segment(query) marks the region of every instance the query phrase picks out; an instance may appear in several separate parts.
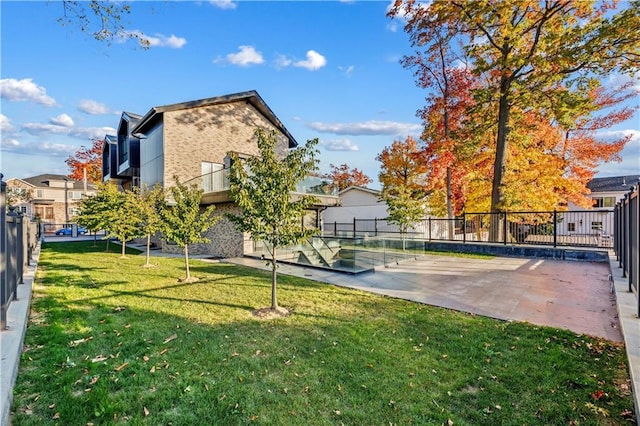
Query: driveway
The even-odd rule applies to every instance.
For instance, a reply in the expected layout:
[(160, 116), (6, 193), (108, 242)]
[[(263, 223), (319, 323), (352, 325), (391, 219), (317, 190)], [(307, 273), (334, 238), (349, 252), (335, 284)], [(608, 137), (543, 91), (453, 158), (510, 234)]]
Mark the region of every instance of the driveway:
[[(477, 259), (432, 255), (423, 255), (417, 259), (379, 268), (374, 272), (350, 275), (300, 266), (282, 264), (278, 272), (347, 287), (504, 320), (524, 321), (539, 325), (568, 329), (580, 334), (587, 334), (618, 342), (623, 342), (615, 299), (608, 278), (610, 272), (608, 263), (601, 263), (501, 257)], [(235, 258), (228, 261), (261, 269), (268, 269), (262, 260), (248, 258)]]

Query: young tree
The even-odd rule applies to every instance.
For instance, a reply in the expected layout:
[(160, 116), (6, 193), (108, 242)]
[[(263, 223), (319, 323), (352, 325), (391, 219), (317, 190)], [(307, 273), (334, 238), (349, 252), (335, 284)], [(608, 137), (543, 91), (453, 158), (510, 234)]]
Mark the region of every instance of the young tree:
[(145, 267), (150, 267), (150, 256), (151, 236), (154, 234), (163, 230), (162, 213), (167, 207), (166, 202), (166, 194), (162, 186), (156, 184), (152, 189), (146, 188), (138, 192), (137, 203), (137, 216), (139, 217), (141, 230), (147, 236), (146, 249), (146, 256)]
[(420, 158), (420, 151), (417, 143), (412, 137), (407, 137), (405, 141), (394, 141), (390, 147), (385, 147), (381, 153), (375, 159), (381, 163), (381, 170), (378, 178), (382, 184), (382, 199), (387, 203), (390, 221), (399, 225), (401, 232), (404, 250), (406, 230), (424, 216), (425, 199), (428, 194), (425, 188), (427, 183), (427, 174), (428, 170), (424, 162)]
[(189, 263), (189, 244), (209, 242), (208, 238), (203, 235), (218, 221), (219, 217), (214, 216), (215, 206), (211, 204), (202, 211), (200, 205), (203, 193), (196, 184), (188, 186), (180, 182), (177, 176), (174, 176), (175, 185), (167, 189), (173, 200), (169, 200), (167, 208), (161, 210), (162, 229), (166, 239), (175, 243), (183, 248), (185, 259), (186, 277), (180, 281), (187, 282), (195, 282), (197, 278), (191, 277)]
[(106, 230), (107, 252), (109, 248), (110, 233), (114, 223), (118, 220), (118, 214), (117, 209), (121, 201), (121, 194), (116, 186), (112, 184), (102, 183), (98, 185), (98, 190), (95, 195), (82, 198), (80, 206), (80, 212), (77, 218), (78, 224), (84, 226), (90, 231), (94, 231), (94, 244), (97, 237), (97, 232), (101, 230)]
[(254, 240), (262, 240), (271, 247), (272, 290), (271, 310), (278, 310), (276, 286), (277, 280), (277, 251), (280, 247), (300, 242), (317, 232), (315, 229), (303, 229), (302, 222), (303, 214), (316, 200), (314, 196), (300, 195), (294, 201), (291, 194), (295, 189), (298, 182), (317, 170), (316, 149), (317, 139), (307, 141), (306, 145), (290, 151), (281, 159), (275, 152), (277, 137), (275, 132), (258, 129), (255, 134), (260, 155), (243, 160), (232, 154), (233, 161), (229, 178), (231, 196), (243, 212), (239, 215), (228, 215), (229, 218), (241, 232), (248, 232)]
[(328, 173), (323, 175), (323, 178), (331, 180), (333, 184), (340, 190), (346, 189), (351, 186), (365, 186), (373, 181), (371, 178), (355, 167), (352, 170), (346, 163), (339, 166), (337, 166), (330, 164), (331, 171)]
[[(427, 4), (410, 0), (396, 0), (388, 16), (403, 16), (408, 20), (405, 29), (410, 35), (412, 45), (428, 49), (439, 40), (442, 27), (448, 27), (450, 40), (464, 44), (465, 53), (470, 59), (472, 73), (482, 76), (484, 88), (476, 91), (476, 100), (485, 110), (493, 109), (497, 130), (495, 134), (495, 154), (491, 198), (491, 211), (497, 212), (504, 209), (505, 184), (504, 179), (508, 159), (512, 110), (516, 108), (523, 110), (532, 108), (552, 114), (561, 113), (576, 106), (576, 96), (567, 96), (567, 92), (574, 91), (585, 101), (585, 95), (595, 76), (618, 71), (632, 73), (637, 71), (640, 53), (640, 2), (630, 2), (625, 9), (616, 14), (609, 13), (615, 2), (549, 0), (544, 2), (525, 2), (518, 0), (484, 1), (434, 1)], [(492, 236), (497, 237), (498, 224), (492, 224)]]
[(108, 225), (109, 232), (120, 240), (122, 245), (122, 250), (121, 257), (126, 258), (126, 243), (131, 240), (142, 235), (141, 226), (141, 220), (138, 214), (137, 204), (138, 194), (132, 191), (119, 191), (110, 194), (109, 200), (111, 212), (113, 219)]
[(102, 180), (102, 152), (104, 140), (98, 139), (92, 139), (92, 146), (89, 148), (82, 146), (73, 156), (69, 156), (65, 161), (70, 170), (68, 177), (76, 181), (84, 181), (86, 173), (87, 181), (98, 185)]

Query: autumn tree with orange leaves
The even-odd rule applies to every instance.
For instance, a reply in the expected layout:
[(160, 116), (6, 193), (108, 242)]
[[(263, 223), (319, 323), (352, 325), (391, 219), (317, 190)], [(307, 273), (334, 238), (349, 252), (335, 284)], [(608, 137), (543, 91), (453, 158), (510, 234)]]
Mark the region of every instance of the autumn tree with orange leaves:
[(357, 168), (350, 168), (346, 163), (336, 167), (334, 164), (330, 164), (331, 171), (323, 176), (326, 179), (331, 180), (332, 184), (336, 186), (338, 190), (342, 190), (352, 186), (365, 186), (373, 181), (371, 178)]
[(87, 181), (96, 184), (102, 182), (102, 153), (104, 140), (100, 139), (93, 139), (91, 147), (82, 146), (73, 156), (69, 156), (65, 161), (70, 170), (68, 177), (76, 181), (83, 181), (85, 176), (85, 169)]
[[(493, 151), (490, 211), (495, 212), (507, 209), (507, 186), (506, 177), (515, 136), (512, 132), (526, 111), (534, 111), (549, 122), (569, 128), (575, 127), (570, 121), (564, 122), (577, 107), (578, 116), (583, 116), (587, 104), (596, 107), (590, 91), (598, 82), (597, 77), (620, 71), (632, 74), (638, 70), (640, 51), (640, 1), (628, 2), (618, 13), (616, 1), (598, 2), (594, 0), (571, 1), (559, 0), (524, 2), (520, 0), (480, 0), (419, 2), (414, 0), (397, 0), (389, 12), (389, 17), (401, 17), (406, 20), (405, 30), (409, 35), (412, 46), (427, 52), (441, 40), (442, 27), (447, 29), (447, 43), (460, 46), (468, 60), (472, 71), (483, 85), (474, 91), (474, 100), (494, 126), (485, 130), (494, 138), (488, 148)], [(498, 239), (499, 223), (491, 223), (491, 239)], [(519, 151), (524, 154), (532, 151)]]

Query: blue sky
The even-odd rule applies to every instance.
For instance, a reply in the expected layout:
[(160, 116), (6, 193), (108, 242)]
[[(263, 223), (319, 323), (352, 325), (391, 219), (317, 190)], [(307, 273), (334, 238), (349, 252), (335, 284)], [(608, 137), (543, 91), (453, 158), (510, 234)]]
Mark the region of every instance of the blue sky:
[[(362, 170), (375, 181), (370, 187), (379, 188), (377, 153), (397, 139), (420, 135), (421, 125), (414, 112), (424, 106), (426, 93), (415, 85), (412, 72), (401, 67), (398, 62), (401, 56), (413, 53), (401, 22), (394, 22), (385, 16), (389, 1), (345, 2), (312, 1), (258, 2), (133, 2), (131, 15), (123, 22), (128, 30), (141, 32), (152, 41), (148, 51), (137, 47), (134, 41), (99, 43), (75, 27), (63, 27), (56, 21), (63, 13), (61, 2), (12, 2), (3, 0), (0, 4), (1, 24), (1, 171), (6, 177), (27, 177), (42, 173), (68, 173), (64, 159), (83, 145), (90, 145), (90, 138), (113, 133), (122, 110), (144, 114), (152, 107), (256, 89), (300, 144), (315, 137), (320, 140), (320, 171), (329, 171), (329, 164), (347, 164)], [(624, 162), (602, 165), (598, 176), (640, 174), (640, 112), (635, 117), (609, 131), (635, 135), (623, 153)]]

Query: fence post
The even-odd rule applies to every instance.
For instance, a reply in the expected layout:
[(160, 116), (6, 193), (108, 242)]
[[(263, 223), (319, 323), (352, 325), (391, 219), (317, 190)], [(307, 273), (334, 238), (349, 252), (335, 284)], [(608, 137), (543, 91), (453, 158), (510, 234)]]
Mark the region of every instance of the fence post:
[(378, 229), (377, 218), (378, 217), (374, 218), (374, 225), (375, 235), (377, 238), (378, 233)]
[(553, 247), (556, 248), (557, 246), (557, 211), (558, 210), (554, 209), (553, 214)]
[(337, 236), (337, 221), (334, 221), (334, 236)]
[(622, 236), (621, 241), (622, 245), (621, 256), (622, 278), (627, 278), (626, 270), (627, 266), (627, 256), (628, 246), (627, 248), (628, 239), (627, 237), (629, 229), (628, 228), (628, 194), (625, 194), (623, 201), (622, 199), (623, 204), (622, 215)]
[(7, 314), (7, 310), (9, 303), (9, 288), (7, 276), (6, 235), (6, 216), (5, 205), (6, 183), (3, 179), (3, 175), (0, 173), (0, 331), (6, 329)]
[(431, 217), (428, 217), (427, 222), (428, 220), (428, 241), (430, 241), (432, 240), (431, 227)]
[(353, 221), (353, 236), (355, 239), (356, 235), (356, 219), (354, 216)]
[[(462, 230), (463, 238), (463, 244), (466, 244), (466, 211), (463, 211), (462, 217), (463, 219), (463, 226)], [(454, 237), (455, 239), (455, 234)]]
[(507, 224), (507, 211), (505, 211), (504, 214), (503, 223), (504, 245), (507, 245), (507, 233), (508, 229)]

